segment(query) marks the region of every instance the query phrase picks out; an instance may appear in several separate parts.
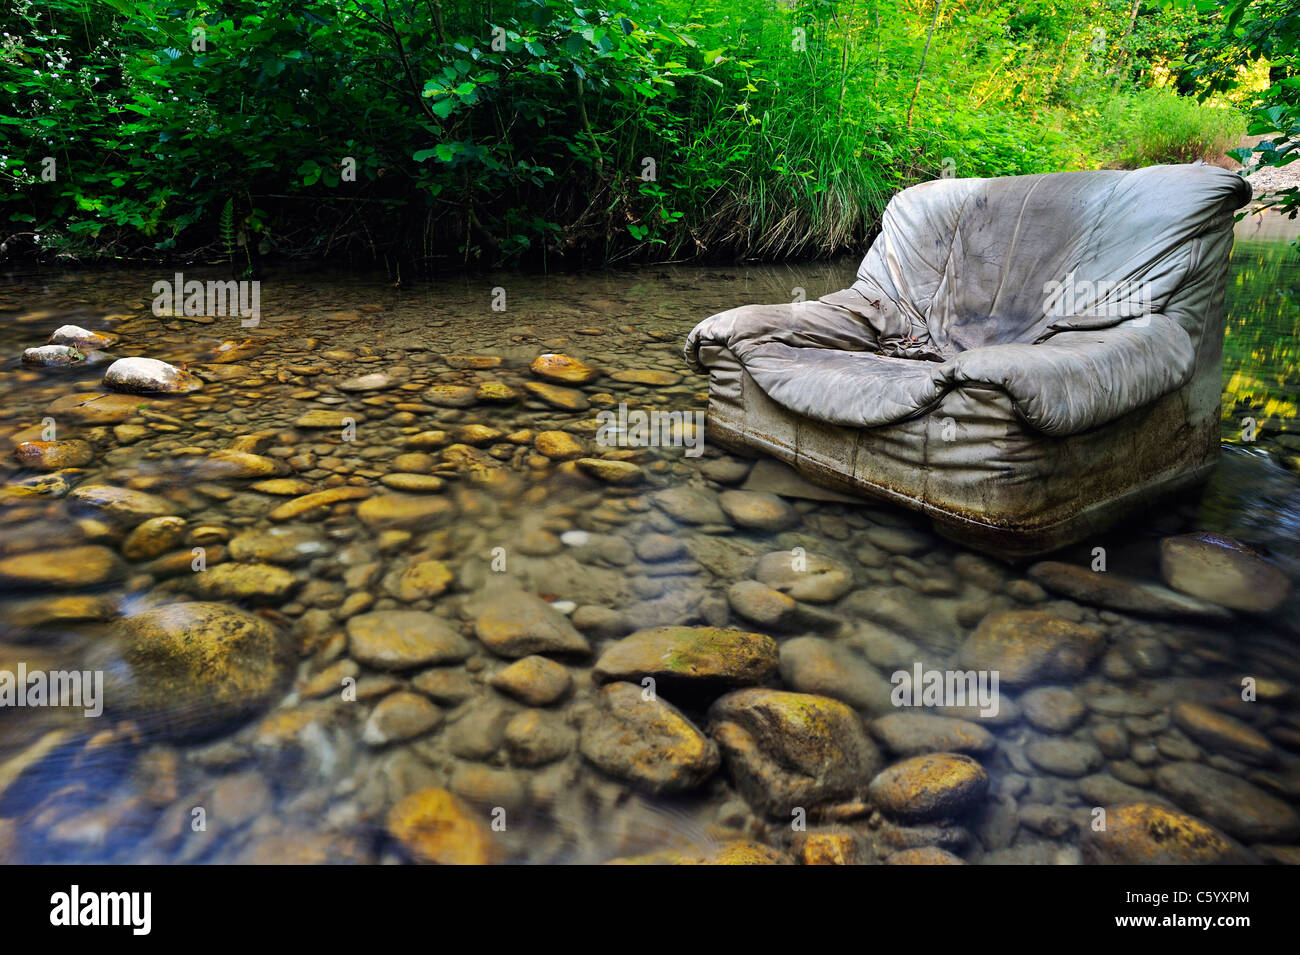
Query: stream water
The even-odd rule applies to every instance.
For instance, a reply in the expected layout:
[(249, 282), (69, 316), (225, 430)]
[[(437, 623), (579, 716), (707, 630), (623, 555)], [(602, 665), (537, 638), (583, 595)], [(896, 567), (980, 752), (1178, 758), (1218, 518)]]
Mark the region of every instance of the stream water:
[[(660, 268), (543, 278), (489, 275), (402, 288), (350, 275), (280, 272), (262, 281), (260, 325), (153, 316), (153, 271), (19, 275), (0, 291), (0, 672), (84, 671), (104, 710), (9, 701), (0, 712), (0, 862), (727, 861), (1049, 863), (1220, 859), (1242, 850), (1258, 861), (1300, 862), (1300, 659), (1296, 596), (1266, 613), (1198, 605), (1173, 617), (1160, 585), (1159, 541), (1205, 530), (1242, 540), (1293, 582), (1300, 577), (1297, 269), (1290, 222), (1241, 223), (1227, 308), (1223, 462), (1202, 496), (1149, 514), (1106, 536), (1107, 573), (1131, 583), (1129, 609), (1042, 585), (1043, 575), (964, 550), (900, 509), (877, 505), (742, 491), (754, 463), (703, 440), (704, 451), (601, 444), (602, 411), (704, 412), (707, 383), (683, 366), (680, 344), (699, 318), (739, 304), (821, 295), (850, 284), (854, 261), (789, 267)], [(106, 352), (163, 359), (202, 378), (200, 391), (163, 398), (105, 395), (102, 365), (35, 369), (19, 358), (64, 323), (121, 336)], [(889, 699), (894, 671), (967, 669), (979, 633), (1005, 639), (997, 716), (958, 706), (904, 713)], [(588, 366), (566, 366), (550, 385), (529, 366), (542, 353), (562, 353)], [(810, 579), (791, 581), (766, 555), (807, 554)], [(1148, 833), (1164, 819), (1194, 828), (1157, 851)], [(17, 445), (56, 439), (40, 468), (19, 461)], [(1094, 541), (1051, 558), (1089, 567)], [(1097, 836), (1097, 810), (1110, 812), (1112, 840)], [(1062, 643), (1034, 649), (1043, 631)]]

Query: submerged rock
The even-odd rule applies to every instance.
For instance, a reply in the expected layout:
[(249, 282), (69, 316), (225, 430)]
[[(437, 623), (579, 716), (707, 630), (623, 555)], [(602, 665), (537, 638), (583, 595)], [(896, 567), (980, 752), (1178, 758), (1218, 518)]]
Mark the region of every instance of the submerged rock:
[(81, 508), (92, 511), (102, 518), (113, 521), (131, 522), (174, 514), (175, 505), (165, 499), (142, 491), (105, 485), (84, 485), (72, 491), (68, 496), (68, 500)]
[(182, 543), (188, 526), (185, 519), (175, 516), (165, 516), (148, 519), (133, 529), (122, 544), (122, 554), (132, 560), (149, 560), (176, 549)]
[(460, 662), (471, 654), (473, 647), (449, 622), (433, 614), (419, 611), (385, 610), (355, 616), (346, 621), (350, 655), (359, 662), (378, 669), (400, 670), (429, 665)]
[(94, 456), (93, 448), (88, 442), (78, 439), (67, 439), (56, 441), (29, 441), (20, 443), (15, 449), (15, 456), (23, 466), (47, 470), (80, 467), (91, 462)]
[(793, 553), (789, 551), (777, 551), (763, 555), (755, 570), (755, 578), (770, 588), (787, 594), (797, 600), (812, 603), (828, 603), (839, 599), (853, 587), (853, 573), (850, 568), (832, 559), (813, 554)]
[(636, 632), (610, 646), (596, 662), (594, 673), (599, 680), (628, 680), (636, 682), (647, 676), (670, 681), (740, 685), (750, 685), (764, 682), (778, 666), (777, 642), (764, 635), (737, 630), (709, 627), (665, 626)]
[(525, 389), (532, 395), (548, 405), (562, 410), (575, 411), (584, 411), (590, 407), (590, 403), (584, 394), (580, 391), (542, 382), (530, 382), (524, 384)]
[(645, 477), (642, 467), (630, 462), (596, 458), (580, 458), (574, 463), (581, 471), (604, 483), (614, 485), (631, 485), (640, 483)]
[(873, 802), (887, 814), (909, 822), (924, 822), (955, 817), (969, 810), (982, 801), (988, 789), (989, 779), (987, 772), (972, 758), (963, 754), (933, 753), (913, 757), (889, 767), (871, 781), (869, 793)]
[(1198, 533), (1162, 539), (1160, 546), (1161, 577), (1174, 589), (1223, 606), (1254, 613), (1272, 612), (1288, 598), (1292, 584), (1280, 570), (1234, 539), (1207, 533)]
[(46, 412), (57, 417), (64, 416), (74, 421), (89, 424), (116, 424), (138, 414), (142, 407), (147, 407), (149, 402), (136, 397), (100, 392), (87, 392), (63, 396), (50, 404)]
[(105, 670), (105, 697), (109, 706), (153, 727), (167, 739), (207, 733), (247, 718), (269, 705), (280, 693), (290, 677), (290, 661), (285, 640), (268, 621), (221, 603), (184, 602), (160, 606), (118, 621), (108, 642), (98, 649), (94, 662)]
[(674, 792), (697, 788), (717, 770), (719, 763), (718, 748), (677, 709), (655, 696), (643, 695), (642, 687), (619, 681), (603, 687), (583, 723), (579, 744), (580, 751), (586, 759), (604, 771), (652, 793)]
[(675, 486), (656, 492), (653, 496), (654, 503), (676, 521), (689, 524), (715, 524), (726, 525), (728, 521), (717, 500), (717, 495), (708, 489), (686, 486)]
[(709, 732), (721, 748), (727, 768), (737, 788), (751, 805), (773, 818), (789, 819), (792, 811), (852, 800), (866, 792), (866, 787), (881, 765), (880, 755), (856, 713), (844, 703), (822, 696), (756, 688), (736, 691), (717, 700), (709, 710)]
[(1161, 766), (1155, 773), (1157, 787), (1181, 807), (1232, 835), (1248, 842), (1289, 841), (1300, 835), (1300, 816), (1292, 807), (1244, 779), (1200, 763), (1178, 761)]
[(96, 586), (120, 578), (124, 572), (121, 563), (111, 550), (97, 545), (82, 545), (71, 547), (47, 549), (20, 554), (0, 559), (0, 586), (8, 588), (73, 589)]
[(522, 658), (493, 675), (489, 684), (502, 692), (532, 706), (543, 706), (554, 702), (566, 694), (572, 685), (572, 679), (567, 668), (561, 664), (541, 656), (534, 655)]
[(1092, 626), (1076, 623), (1042, 611), (1011, 610), (996, 612), (985, 617), (974, 632), (962, 645), (959, 656), (963, 666), (969, 669), (999, 671), (1001, 683), (1017, 686), (1053, 679), (1071, 679), (1081, 675), (1105, 647), (1105, 638), (1102, 631)]
[(372, 746), (381, 746), (397, 741), (403, 741), (422, 735), (438, 726), (442, 720), (442, 711), (422, 695), (406, 691), (399, 691), (384, 697), (371, 713), (362, 734), (363, 741)]
[(940, 752), (959, 753), (978, 756), (992, 752), (996, 747), (996, 740), (988, 730), (971, 721), (927, 714), (893, 713), (874, 720), (871, 724), (872, 735), (891, 753), (904, 757)]
[(777, 495), (743, 490), (728, 490), (719, 495), (719, 503), (723, 511), (740, 527), (768, 531), (776, 531), (788, 528), (798, 523), (799, 513)]
[(549, 653), (588, 653), (591, 647), (565, 616), (538, 597), (521, 591), (508, 590), (483, 595), (480, 609), (475, 618), (475, 631), (480, 641), (496, 655), (510, 658)]
[(140, 357), (131, 357), (117, 360), (107, 368), (103, 381), (104, 386), (113, 390), (130, 394), (182, 394), (195, 392), (203, 388), (203, 382), (197, 376), (160, 360)]
[(599, 374), (596, 370), (578, 360), (565, 355), (552, 353), (539, 356), (530, 364), (530, 370), (539, 377), (564, 384), (583, 384), (591, 381)]
[(451, 865), (484, 865), (501, 861), (503, 853), (480, 816), (470, 809), (448, 790), (440, 788), (428, 788), (409, 795), (392, 807), (387, 816), (387, 828), (390, 835), (415, 861), (426, 864)]
[(1242, 721), (1204, 705), (1184, 701), (1176, 704), (1171, 713), (1173, 722), (1189, 736), (1210, 749), (1251, 765), (1267, 765), (1277, 761), (1277, 753), (1268, 738)]
[(1150, 583), (1130, 580), (1116, 574), (1095, 572), (1085, 567), (1053, 561), (1044, 561), (1029, 567), (1028, 576), (1042, 587), (1083, 603), (1118, 611), (1162, 616), (1222, 619), (1230, 616), (1229, 612), (1214, 604)]
[(871, 713), (887, 713), (893, 709), (890, 698), (891, 690), (890, 682), (872, 666), (843, 644), (817, 637), (797, 637), (782, 644), (780, 652), (780, 668), (783, 681), (798, 691), (831, 697)]
[(1169, 807), (1148, 802), (1137, 802), (1106, 810), (1106, 827), (1097, 829), (1088, 826), (1083, 829), (1081, 846), (1085, 859), (1092, 864), (1145, 865), (1193, 865), (1242, 864), (1250, 861), (1243, 848), (1226, 835), (1201, 820)]

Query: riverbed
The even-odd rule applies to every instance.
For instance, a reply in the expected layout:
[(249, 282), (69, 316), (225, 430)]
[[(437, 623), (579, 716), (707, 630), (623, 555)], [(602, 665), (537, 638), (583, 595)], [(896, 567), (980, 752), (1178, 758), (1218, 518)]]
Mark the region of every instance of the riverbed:
[[(1160, 572), (1161, 541), (1201, 531), (1233, 537), (1289, 585), (1300, 577), (1300, 431), (1296, 431), (1297, 266), (1287, 223), (1241, 223), (1229, 291), (1221, 466), (1201, 496), (1173, 503), (1046, 561), (1010, 564), (936, 536), (923, 520), (886, 504), (837, 500), (778, 468), (744, 457), (680, 431), (707, 409), (707, 382), (683, 365), (681, 342), (699, 319), (735, 305), (822, 295), (850, 284), (855, 261), (783, 267), (658, 267), (557, 277), (461, 276), (401, 288), (372, 277), (285, 270), (262, 277), (259, 321), (153, 314), (154, 271), (18, 275), (0, 293), (0, 484), (0, 670), (101, 674), (103, 713), (40, 704), (0, 709), (0, 861), (164, 863), (603, 862), (1010, 863), (1300, 861), (1300, 630), (1295, 593), (1267, 612), (1172, 598)], [(192, 394), (146, 398), (105, 393), (101, 366), (27, 368), (19, 357), (65, 323), (118, 335), (106, 354), (164, 359), (203, 381)], [(897, 707), (891, 676), (919, 672), (999, 671), (998, 706)], [(664, 433), (685, 438), (646, 446), (600, 432), (622, 410), (675, 414)], [(1122, 600), (1078, 586), (1101, 546)], [(19, 463), (18, 444), (53, 440), (72, 456), (37, 468)], [(227, 279), (217, 269), (187, 271), (186, 279)]]

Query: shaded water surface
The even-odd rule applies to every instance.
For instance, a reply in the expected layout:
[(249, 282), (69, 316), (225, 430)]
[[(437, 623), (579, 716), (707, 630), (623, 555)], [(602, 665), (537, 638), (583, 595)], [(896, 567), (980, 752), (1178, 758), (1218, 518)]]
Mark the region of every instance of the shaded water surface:
[[(704, 411), (707, 383), (684, 368), (680, 343), (698, 319), (733, 305), (826, 294), (850, 283), (855, 262), (788, 268), (664, 268), (532, 280), (508, 274), (404, 288), (343, 276), (283, 272), (263, 281), (260, 326), (152, 316), (152, 272), (18, 278), (0, 293), (0, 484), (0, 670), (84, 668), (104, 674), (104, 715), (42, 705), (0, 709), (0, 860), (149, 862), (600, 861), (655, 853), (656, 859), (881, 861), (912, 848), (911, 860), (1067, 863), (1145, 851), (1087, 847), (1095, 808), (1177, 807), (1265, 861), (1295, 861), (1300, 850), (1300, 659), (1295, 598), (1265, 614), (1173, 600), (1161, 584), (1158, 543), (1169, 535), (1205, 529), (1249, 543), (1292, 580), (1300, 575), (1300, 511), (1293, 426), (1296, 396), (1296, 260), (1282, 238), (1243, 235), (1236, 253), (1225, 358), (1224, 460), (1206, 492), (1052, 559), (1088, 568), (1104, 545), (1108, 574), (1131, 581), (1124, 607), (1044, 572), (967, 552), (895, 507), (822, 500), (778, 473), (757, 485), (788, 494), (736, 493), (759, 473), (706, 438), (700, 457), (681, 447), (616, 447), (598, 442), (601, 410)], [(1075, 647), (1050, 659), (1006, 651), (998, 715), (894, 707), (891, 673), (979, 667), (989, 656), (972, 642), (981, 627), (1009, 641), (1046, 626)], [(202, 390), (168, 398), (100, 397), (103, 367), (27, 368), (18, 358), (65, 322), (121, 336), (108, 353), (162, 358), (199, 376)], [(87, 442), (90, 459), (23, 467), (14, 447), (50, 438)], [(530, 362), (550, 351), (574, 357), (600, 374), (539, 389)], [(816, 703), (761, 690), (717, 701), (746, 684), (819, 695)], [(604, 655), (635, 630), (683, 629)], [(929, 751), (958, 753), (937, 767), (904, 760)], [(766, 635), (736, 645), (707, 626)], [(789, 555), (805, 555), (812, 570), (792, 578)], [(1256, 440), (1242, 439), (1242, 417), (1260, 422)]]

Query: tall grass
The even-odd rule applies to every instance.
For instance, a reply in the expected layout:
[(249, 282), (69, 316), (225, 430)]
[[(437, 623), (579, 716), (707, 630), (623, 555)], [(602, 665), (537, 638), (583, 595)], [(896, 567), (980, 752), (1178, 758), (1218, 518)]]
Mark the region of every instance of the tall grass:
[(1102, 147), (1109, 157), (1108, 164), (1124, 168), (1137, 168), (1156, 164), (1193, 162), (1199, 160), (1218, 165), (1226, 164), (1225, 151), (1238, 145), (1245, 131), (1245, 119), (1235, 108), (1206, 105), (1163, 89), (1155, 88), (1118, 95), (1110, 102), (1100, 121)]

